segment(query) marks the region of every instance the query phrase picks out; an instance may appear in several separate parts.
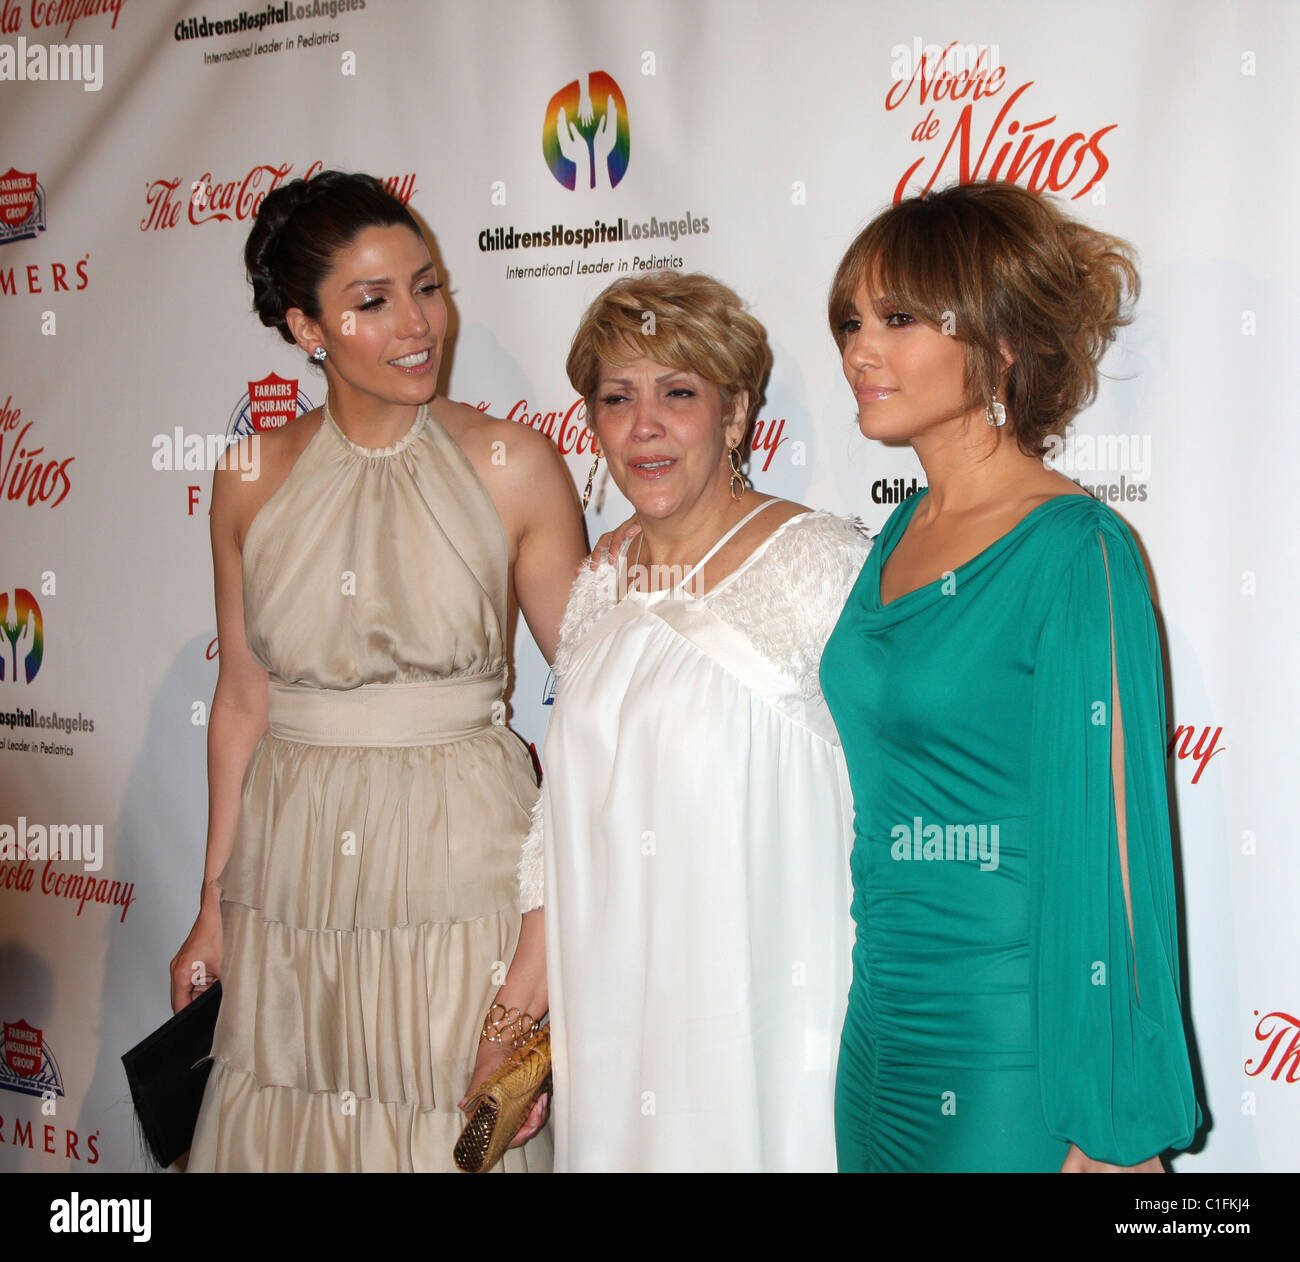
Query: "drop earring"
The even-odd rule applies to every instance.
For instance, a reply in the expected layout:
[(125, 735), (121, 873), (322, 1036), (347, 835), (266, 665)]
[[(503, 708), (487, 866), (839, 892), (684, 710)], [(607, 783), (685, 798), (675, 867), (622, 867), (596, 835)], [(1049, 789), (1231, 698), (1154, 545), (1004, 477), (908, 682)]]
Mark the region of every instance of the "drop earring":
[(599, 449), (596, 449), (595, 458), (591, 467), (584, 491), (582, 497), (582, 508), (585, 513), (592, 496), (593, 487), (601, 456)]
[(986, 409), (986, 419), (989, 426), (996, 427), (1003, 427), (1006, 423), (1006, 410), (1004, 404), (998, 401), (996, 388), (990, 403)]
[(737, 446), (731, 446), (728, 451), (728, 459), (731, 471), (730, 489), (733, 500), (741, 500), (747, 488), (747, 483), (741, 470)]

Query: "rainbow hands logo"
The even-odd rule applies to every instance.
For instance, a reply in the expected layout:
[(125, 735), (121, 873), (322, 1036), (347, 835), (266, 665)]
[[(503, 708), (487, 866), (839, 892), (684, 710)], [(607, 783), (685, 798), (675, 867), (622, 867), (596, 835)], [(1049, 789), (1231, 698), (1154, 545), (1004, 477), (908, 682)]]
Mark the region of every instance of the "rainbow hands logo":
[(20, 660), (24, 681), (30, 684), (39, 669), (43, 655), (43, 619), (38, 603), (28, 590), (19, 588), (11, 594), (0, 591), (0, 630), (9, 652), (4, 652), (4, 645), (0, 643), (0, 681), (11, 679), (17, 682), (20, 677)]
[(543, 128), (543, 154), (548, 167), (559, 183), (569, 190), (612, 189), (618, 185), (627, 170), (630, 141), (627, 107), (621, 89), (612, 77), (603, 71), (592, 71), (585, 85), (579, 80), (572, 81), (553, 96), (547, 108)]

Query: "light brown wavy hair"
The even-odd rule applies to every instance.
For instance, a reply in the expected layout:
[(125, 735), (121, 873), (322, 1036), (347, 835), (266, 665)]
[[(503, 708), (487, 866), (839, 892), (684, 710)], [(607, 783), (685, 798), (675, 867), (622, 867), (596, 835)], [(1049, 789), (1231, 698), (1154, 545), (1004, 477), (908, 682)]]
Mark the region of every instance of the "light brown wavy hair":
[[(855, 293), (865, 278), (876, 296), (940, 331), (950, 332), (964, 344), (967, 407), (987, 406), (996, 388), (1022, 452), (1042, 456), (1048, 435), (1056, 434), (1097, 396), (1100, 360), (1119, 327), (1129, 323), (1140, 288), (1135, 251), (1127, 242), (1095, 230), (1066, 215), (1052, 200), (1006, 182), (975, 182), (907, 199), (874, 218), (852, 243), (837, 269), (828, 300), (829, 326), (842, 350), (846, 340), (844, 324), (854, 308)], [(1003, 346), (1014, 359), (1009, 368), (1004, 365)]]
[(594, 429), (594, 406), (602, 364), (621, 366), (641, 356), (672, 368), (695, 373), (719, 387), (724, 421), (729, 421), (736, 396), (746, 394), (746, 435), (761, 407), (773, 360), (765, 329), (730, 288), (706, 274), (661, 271), (615, 281), (598, 296), (585, 313), (574, 336), (566, 364), (567, 377), (586, 403), (588, 428)]

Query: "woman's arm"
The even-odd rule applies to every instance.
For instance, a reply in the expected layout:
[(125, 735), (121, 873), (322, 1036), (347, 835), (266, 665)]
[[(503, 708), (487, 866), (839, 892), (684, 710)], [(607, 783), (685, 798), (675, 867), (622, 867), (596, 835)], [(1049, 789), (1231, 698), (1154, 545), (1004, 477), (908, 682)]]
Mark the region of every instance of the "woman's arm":
[(1169, 818), (1164, 763), (1163, 684), (1154, 618), (1139, 554), (1117, 521), (1103, 530), (1092, 524), (1053, 599), (1036, 652), (1032, 754), (1034, 841), (1030, 871), (1030, 939), (1043, 1109), (1049, 1131), (1072, 1145), (1061, 1170), (1160, 1170), (1159, 1152), (1189, 1143), (1199, 1119), (1182, 1022)]
[(587, 550), (577, 491), (562, 457), (548, 437), (524, 425), (485, 416), (466, 406), (436, 399), (433, 406), (438, 418), (469, 459), (495, 507), (508, 542), (512, 577), (511, 599), (523, 613), (534, 638), (548, 663), (552, 662), (558, 642), (560, 623), (573, 579)]
[[(576, 572), (586, 552), (585, 532), (576, 490), (560, 453), (545, 436), (510, 422), (488, 420), (464, 437), (463, 444), (492, 497), (512, 545), (514, 598), (548, 664), (554, 661), (559, 642), (560, 626)], [(515, 1009), (540, 1022), (548, 1007), (546, 976), (544, 912), (540, 906), (523, 914), (519, 939), (505, 979), (493, 1002), (508, 1010)], [(466, 1098), (513, 1050), (508, 1040), (501, 1044), (482, 1037)], [(510, 1146), (517, 1146), (529, 1140), (545, 1122), (548, 1104), (544, 1096), (533, 1107)], [(485, 464), (482, 458), (485, 442), (491, 455)]]
[[(545, 912), (540, 906), (523, 914), (519, 939), (505, 980), (493, 1002), (507, 1010), (518, 1010), (538, 1022), (548, 1007), (545, 952)], [(482, 1080), (494, 1071), (511, 1053), (510, 1031), (506, 1030), (504, 1042), (493, 1042), (481, 1036), (471, 1081), (458, 1107), (463, 1108)], [(509, 1146), (516, 1147), (531, 1139), (546, 1122), (549, 1100), (544, 1092), (530, 1111)], [(500, 1010), (494, 1008), (495, 1015), (501, 1017)]]
[(257, 482), (243, 482), (235, 463), (228, 470), (218, 470), (214, 475), (211, 527), (219, 650), (219, 674), (209, 718), (207, 757), (209, 798), (206, 855), (198, 916), (190, 933), (170, 964), (172, 1009), (178, 1011), (220, 977), (222, 949), (220, 891), (215, 881), (230, 857), (237, 825), (243, 776), (254, 747), (267, 727), (268, 676), (246, 646), (242, 594), (242, 562), (238, 527), (250, 503), (250, 492)]
[(560, 626), (575, 574), (587, 553), (585, 531), (576, 489), (562, 458), (550, 440), (530, 430), (523, 430), (514, 475), (518, 479), (516, 493), (523, 510), (514, 578), (516, 598), (532, 634), (548, 663), (553, 663), (559, 640)]

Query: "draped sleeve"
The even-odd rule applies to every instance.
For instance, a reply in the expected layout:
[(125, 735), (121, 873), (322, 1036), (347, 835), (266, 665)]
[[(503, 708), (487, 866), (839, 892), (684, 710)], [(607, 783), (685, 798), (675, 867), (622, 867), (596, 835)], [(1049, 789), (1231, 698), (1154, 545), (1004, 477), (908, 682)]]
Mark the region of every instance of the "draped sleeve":
[[(1034, 1014), (1044, 1115), (1050, 1131), (1096, 1160), (1126, 1166), (1189, 1143), (1200, 1119), (1191, 1079), (1181, 1008), (1177, 931), (1164, 751), (1165, 715), (1162, 668), (1154, 615), (1140, 556), (1129, 532), (1108, 510), (1086, 521), (1043, 623), (1034, 663), (1031, 768), (1030, 942)], [(1122, 740), (1128, 884), (1132, 919), (1131, 934), (1112, 781), (1112, 741)], [(1112, 665), (1118, 678), (1119, 726), (1114, 728)]]

